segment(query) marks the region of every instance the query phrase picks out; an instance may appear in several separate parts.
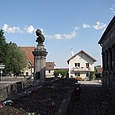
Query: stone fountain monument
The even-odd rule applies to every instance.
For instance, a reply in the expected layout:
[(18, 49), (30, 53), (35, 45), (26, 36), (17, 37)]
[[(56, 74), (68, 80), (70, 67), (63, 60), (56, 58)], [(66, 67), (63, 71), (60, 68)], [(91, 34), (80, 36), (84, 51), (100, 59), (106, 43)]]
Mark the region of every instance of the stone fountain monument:
[(34, 78), (33, 85), (38, 85), (40, 83), (45, 82), (46, 76), (45, 77), (46, 65), (46, 59), (47, 53), (48, 53), (44, 47), (43, 43), (45, 40), (45, 38), (42, 33), (40, 29), (37, 29), (36, 32), (37, 37), (38, 36), (36, 40), (36, 42), (38, 42), (37, 46), (32, 53), (33, 53), (34, 57)]

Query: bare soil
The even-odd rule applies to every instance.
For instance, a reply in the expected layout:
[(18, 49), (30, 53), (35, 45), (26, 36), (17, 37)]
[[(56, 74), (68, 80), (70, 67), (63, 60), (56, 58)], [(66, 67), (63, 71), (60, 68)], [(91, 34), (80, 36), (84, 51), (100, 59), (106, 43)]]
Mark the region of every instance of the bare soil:
[[(0, 115), (56, 115), (58, 112), (60, 106), (63, 100), (66, 96), (68, 91), (72, 89), (73, 87), (74, 80), (69, 78), (65, 79), (58, 78), (58, 80), (54, 79), (50, 78), (52, 79), (47, 79), (45, 84), (38, 86), (32, 86), (24, 91), (20, 93), (16, 92), (16, 94), (8, 98), (7, 100), (11, 100), (14, 102), (12, 103), (6, 103), (5, 106), (1, 107), (0, 110)], [(3, 105), (3, 102), (2, 103)]]

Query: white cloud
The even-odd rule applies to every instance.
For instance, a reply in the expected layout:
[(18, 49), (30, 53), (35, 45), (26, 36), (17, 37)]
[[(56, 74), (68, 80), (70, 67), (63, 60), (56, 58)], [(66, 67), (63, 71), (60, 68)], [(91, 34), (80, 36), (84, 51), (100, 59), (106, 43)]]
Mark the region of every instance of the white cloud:
[(102, 23), (98, 21), (97, 23), (96, 21), (96, 25), (92, 26), (90, 26), (90, 25), (85, 23), (83, 24), (83, 28), (93, 28), (97, 30), (102, 29), (106, 27), (106, 24)]
[(84, 23), (83, 26), (83, 28), (90, 28), (90, 25)]
[(109, 8), (110, 12), (114, 14), (115, 14), (115, 5), (111, 5), (113, 6)]
[(45, 35), (44, 34), (45, 38), (49, 39), (53, 39), (55, 37), (51, 35)]
[(92, 27), (97, 30), (102, 29), (106, 27), (106, 24), (102, 23), (98, 21), (98, 22), (95, 23), (97, 24)]
[[(9, 27), (9, 25), (8, 24), (4, 24), (2, 29), (6, 32), (10, 33), (14, 33), (17, 32), (22, 33), (26, 32), (30, 34), (33, 34), (33, 32), (36, 37), (35, 30), (36, 32), (36, 30), (33, 25), (27, 26), (29, 27), (24, 27), (22, 31), (19, 27), (13, 26), (15, 27)], [(57, 33), (59, 34), (49, 35), (43, 35), (48, 39), (71, 39), (75, 37), (76, 37), (77, 33), (76, 31), (79, 30), (79, 27), (74, 27), (74, 30), (69, 34), (61, 34)], [(40, 29), (42, 32), (42, 34), (44, 34), (44, 30), (42, 28)]]
[(56, 34), (53, 36), (57, 39), (62, 39), (62, 35), (60, 34)]
[(63, 34), (63, 35), (65, 39), (69, 39), (73, 38), (78, 34), (76, 33), (78, 32), (74, 31), (69, 34)]
[(17, 32), (22, 33), (22, 31), (19, 27), (13, 26), (15, 27), (9, 27), (9, 25), (5, 24), (4, 24), (2, 29), (6, 32), (11, 33), (13, 33)]
[(73, 31), (69, 34), (60, 34), (50, 35), (46, 35), (44, 36), (48, 39), (71, 39), (76, 37), (77, 33), (76, 31)]
[(60, 34), (50, 35), (46, 35), (44, 36), (48, 39), (65, 39), (63, 40), (67, 39), (71, 39), (76, 37), (77, 33), (76, 31), (79, 30), (79, 27), (74, 27), (74, 30), (69, 34)]
[(30, 26), (24, 28), (24, 30), (28, 33), (32, 34), (35, 30), (33, 26), (34, 25), (30, 25)]
[(79, 30), (79, 27), (74, 27), (74, 30)]

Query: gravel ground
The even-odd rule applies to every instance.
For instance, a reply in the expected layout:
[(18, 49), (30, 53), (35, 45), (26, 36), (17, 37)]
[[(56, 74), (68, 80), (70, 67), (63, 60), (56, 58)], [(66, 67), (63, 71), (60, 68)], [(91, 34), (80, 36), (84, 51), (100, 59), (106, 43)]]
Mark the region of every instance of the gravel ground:
[(81, 95), (79, 100), (75, 100), (73, 110), (71, 115), (115, 115), (115, 95), (103, 89), (101, 84), (97, 85), (99, 84), (95, 84), (83, 83), (85, 84), (81, 84)]

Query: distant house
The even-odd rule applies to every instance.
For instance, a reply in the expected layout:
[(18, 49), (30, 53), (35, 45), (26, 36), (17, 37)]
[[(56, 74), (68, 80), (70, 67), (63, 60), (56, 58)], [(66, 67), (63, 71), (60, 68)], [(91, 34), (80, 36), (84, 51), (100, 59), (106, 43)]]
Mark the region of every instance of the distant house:
[(113, 90), (115, 93), (115, 16), (114, 16), (107, 27), (99, 41), (98, 43), (98, 45), (99, 43), (102, 48), (102, 57), (103, 71), (103, 75), (102, 73), (103, 77), (102, 82), (104, 87), (108, 89)]
[(80, 51), (76, 54), (71, 57), (71, 58), (67, 60), (67, 62), (69, 65), (69, 77), (75, 77), (73, 78), (77, 77), (80, 77), (85, 80), (89, 80), (90, 72), (93, 71), (94, 71), (94, 63), (96, 60), (84, 51), (82, 50)]
[[(28, 61), (26, 68), (24, 68), (21, 74), (26, 76), (30, 76), (34, 74), (34, 57), (32, 53), (33, 50), (34, 52), (35, 47), (28, 47), (24, 46), (26, 47), (19, 47), (23, 50), (21, 51), (24, 51), (27, 57)], [(46, 62), (46, 77), (50, 77), (53, 76), (54, 72), (54, 62)]]
[(47, 78), (50, 77), (54, 76), (54, 66), (55, 66), (54, 62), (46, 62), (46, 76)]
[(96, 67), (96, 72), (98, 76), (95, 77), (98, 78), (96, 77), (102, 78), (102, 76), (103, 68), (99, 67)]
[(24, 68), (21, 74), (27, 76), (33, 75), (34, 71), (34, 57), (32, 53), (33, 50), (34, 52), (35, 47), (20, 47), (22, 51), (24, 51), (27, 57), (28, 61), (26, 68)]
[(96, 68), (97, 72), (98, 73), (102, 74), (103, 69), (101, 67), (97, 67), (99, 68)]

